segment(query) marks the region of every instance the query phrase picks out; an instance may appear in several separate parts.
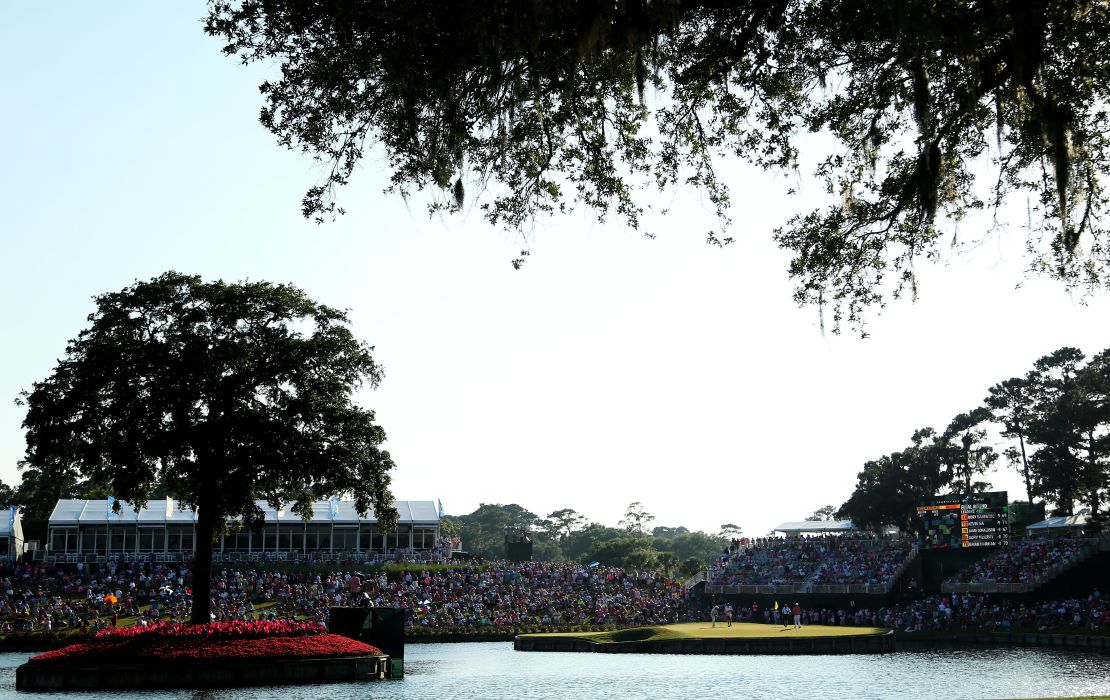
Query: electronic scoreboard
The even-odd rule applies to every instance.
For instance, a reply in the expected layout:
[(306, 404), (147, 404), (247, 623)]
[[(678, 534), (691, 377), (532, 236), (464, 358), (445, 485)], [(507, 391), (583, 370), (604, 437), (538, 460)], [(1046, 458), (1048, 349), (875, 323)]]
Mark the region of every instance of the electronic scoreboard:
[(1010, 544), (1010, 530), (1007, 491), (934, 497), (916, 508), (920, 537), (920, 545), (924, 548), (957, 548), (1002, 546)]

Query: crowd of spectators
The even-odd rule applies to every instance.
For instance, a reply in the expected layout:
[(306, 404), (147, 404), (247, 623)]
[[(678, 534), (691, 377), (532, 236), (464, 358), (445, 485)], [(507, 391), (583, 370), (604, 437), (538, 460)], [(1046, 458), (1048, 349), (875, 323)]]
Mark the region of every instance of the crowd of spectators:
[(950, 580), (954, 583), (974, 583), (978, 584), (1001, 583), (1013, 583), (1037, 585), (1053, 574), (1077, 563), (1093, 545), (1091, 540), (1080, 537), (1059, 537), (1015, 540), (1007, 547), (998, 549), (972, 565), (961, 570)]
[[(330, 606), (367, 605), (404, 608), (409, 626), (431, 627), (583, 624), (628, 626), (674, 622), (686, 617), (685, 589), (681, 582), (653, 572), (630, 572), (615, 568), (567, 563), (493, 563), (448, 569), (414, 567), (391, 574), (371, 569), (340, 572), (270, 568), (225, 568), (214, 570), (212, 586), (213, 615), (216, 620), (309, 619), (324, 623)], [(136, 616), (138, 623), (187, 620), (191, 609), (191, 573), (187, 565), (134, 562), (88, 565), (0, 564), (0, 631), (78, 629), (96, 630), (116, 625), (120, 617)]]
[(709, 571), (709, 583), (716, 585), (776, 585), (810, 583), (828, 585), (889, 583), (909, 556), (912, 546), (907, 540), (901, 540), (832, 536), (765, 538), (734, 540)]
[[(1088, 596), (1026, 603), (996, 598), (990, 594), (970, 593), (926, 596), (913, 601), (874, 609), (863, 607), (802, 609), (802, 623), (838, 626), (868, 626), (892, 628), (905, 633), (969, 629), (1000, 631), (1039, 631), (1069, 628), (1096, 631), (1110, 627), (1110, 603), (1096, 587)], [(782, 608), (762, 609), (754, 604), (751, 608), (739, 607), (738, 620), (780, 624)], [(702, 612), (702, 619), (708, 619), (708, 613)]]

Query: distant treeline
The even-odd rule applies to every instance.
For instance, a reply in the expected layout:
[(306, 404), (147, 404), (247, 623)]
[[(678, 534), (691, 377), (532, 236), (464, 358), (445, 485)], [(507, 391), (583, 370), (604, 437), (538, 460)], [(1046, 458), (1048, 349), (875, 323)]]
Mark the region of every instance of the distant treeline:
[(849, 518), (860, 527), (896, 526), (908, 531), (914, 507), (924, 498), (940, 494), (989, 490), (990, 484), (983, 478), (1000, 458), (1022, 475), (1028, 502), (1043, 501), (1054, 515), (1088, 514), (1095, 526), (1103, 520), (1110, 482), (1110, 350), (1105, 350), (1088, 360), (1080, 350), (1066, 346), (1037, 360), (1027, 375), (1007, 379), (990, 387), (982, 405), (960, 414), (940, 433), (929, 426), (915, 431), (907, 448), (865, 463), (852, 496), (836, 511), (839, 517)]
[(732, 524), (722, 525), (719, 533), (692, 532), (684, 527), (648, 527), (655, 518), (637, 502), (629, 505), (624, 518), (616, 528), (589, 521), (573, 509), (565, 508), (541, 517), (516, 504), (483, 504), (471, 514), (443, 517), (440, 525), (446, 533), (459, 535), (469, 554), (491, 559), (504, 558), (506, 550), (506, 538), (514, 538), (521, 532), (526, 532), (533, 542), (533, 558), (537, 560), (592, 562), (635, 570), (658, 570), (674, 575), (692, 575), (718, 556), (727, 547), (730, 538), (740, 536), (740, 528)]

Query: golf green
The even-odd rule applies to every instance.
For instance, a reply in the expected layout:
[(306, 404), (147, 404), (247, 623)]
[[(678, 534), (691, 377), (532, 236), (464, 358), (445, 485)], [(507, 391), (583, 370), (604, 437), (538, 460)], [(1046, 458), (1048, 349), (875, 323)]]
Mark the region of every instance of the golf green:
[(889, 629), (874, 627), (851, 627), (808, 625), (798, 629), (771, 624), (735, 623), (730, 626), (719, 621), (715, 626), (708, 622), (692, 622), (600, 632), (571, 632), (519, 635), (523, 639), (570, 638), (583, 640), (596, 644), (609, 644), (633, 642), (659, 642), (679, 640), (774, 640), (867, 637), (887, 634)]

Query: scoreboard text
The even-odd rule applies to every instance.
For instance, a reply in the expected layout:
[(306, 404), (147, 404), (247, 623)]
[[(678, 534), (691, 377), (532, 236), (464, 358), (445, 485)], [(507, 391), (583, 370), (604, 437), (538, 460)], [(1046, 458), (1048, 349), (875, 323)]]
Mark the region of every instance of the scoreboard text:
[(1003, 546), (1009, 544), (1010, 533), (1007, 491), (936, 497), (916, 508), (920, 534), (920, 545), (924, 548), (958, 548)]

